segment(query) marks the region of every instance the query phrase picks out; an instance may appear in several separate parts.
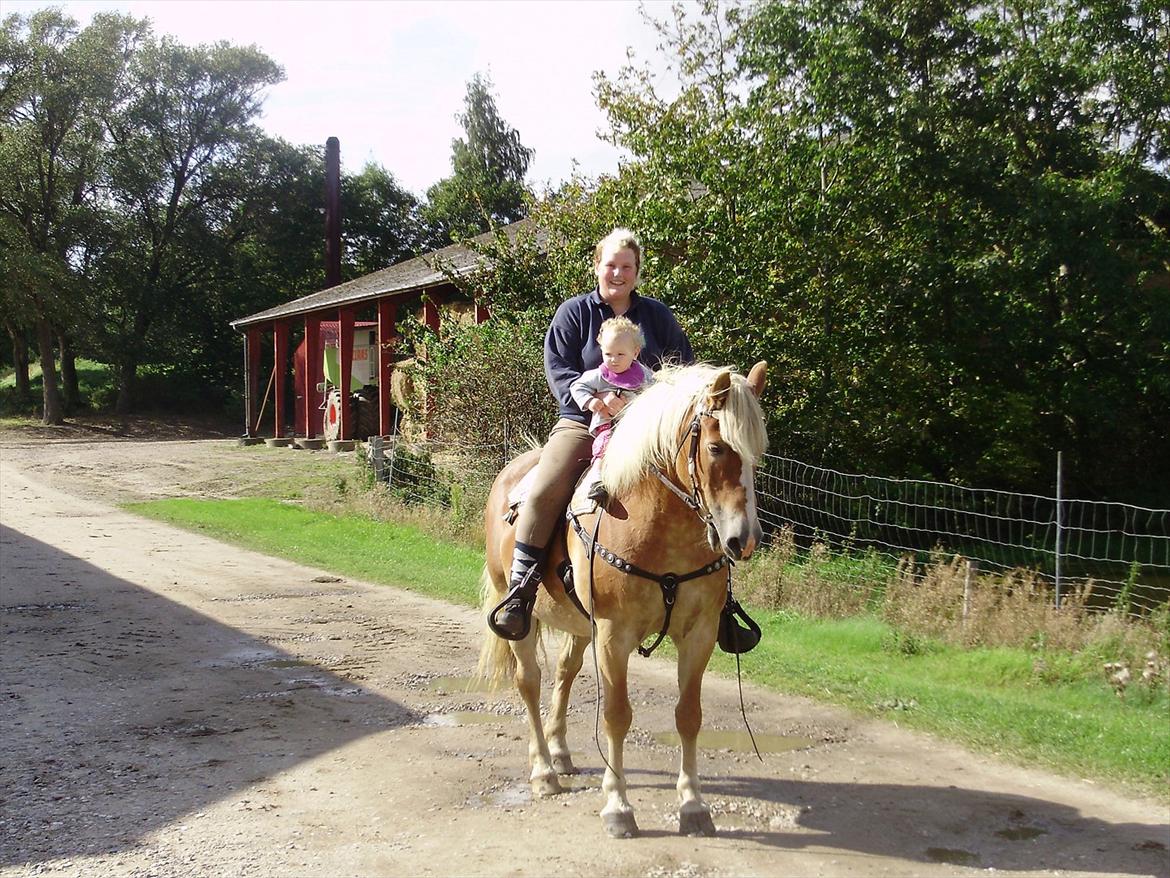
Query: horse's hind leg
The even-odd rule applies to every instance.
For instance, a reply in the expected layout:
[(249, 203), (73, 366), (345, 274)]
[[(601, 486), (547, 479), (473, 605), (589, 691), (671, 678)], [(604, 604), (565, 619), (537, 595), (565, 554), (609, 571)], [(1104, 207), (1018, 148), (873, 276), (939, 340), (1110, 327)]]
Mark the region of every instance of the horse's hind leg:
[(576, 774), (566, 738), (567, 728), (566, 716), (571, 688), (582, 666), (584, 652), (590, 642), (589, 638), (575, 636), (566, 634), (558, 660), (556, 674), (547, 718), (544, 729), (549, 746), (553, 767), (558, 774)]
[(524, 639), (510, 644), (517, 663), (514, 682), (525, 704), (530, 736), (529, 741), (530, 783), (534, 797), (554, 795), (563, 791), (551, 763), (551, 757), (541, 721), (540, 706), (541, 674), (536, 654), (537, 637), (534, 630)]
[(714, 646), (713, 638), (701, 638), (701, 643), (694, 642), (701, 636), (693, 631), (690, 636), (678, 643), (678, 663), (679, 697), (675, 710), (676, 726), (681, 743), (680, 770), (676, 786), (680, 800), (679, 831), (682, 835), (714, 836), (716, 832), (709, 808), (701, 796), (697, 764), (698, 751), (697, 739), (702, 723), (701, 690), (702, 679)]

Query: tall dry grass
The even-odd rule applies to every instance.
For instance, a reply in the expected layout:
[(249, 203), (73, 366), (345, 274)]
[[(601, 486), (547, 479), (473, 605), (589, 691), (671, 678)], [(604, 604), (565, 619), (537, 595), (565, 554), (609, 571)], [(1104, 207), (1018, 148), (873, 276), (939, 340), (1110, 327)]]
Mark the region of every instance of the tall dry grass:
[(907, 556), (895, 562), (870, 550), (863, 552), (834, 552), (822, 542), (800, 552), (787, 528), (741, 572), (736, 590), (752, 605), (817, 617), (840, 618), (869, 612), (881, 617), (896, 633), (934, 639), (967, 648), (1006, 647), (1079, 655), (1083, 670), (1118, 662), (1138, 671), (1151, 663), (1163, 667), (1170, 652), (1170, 608), (1164, 607), (1147, 617), (1135, 618), (1121, 608), (1104, 612), (1088, 608), (1092, 582), (1064, 594), (1057, 609), (1051, 588), (1032, 571), (983, 572), (961, 556), (937, 554), (924, 565)]

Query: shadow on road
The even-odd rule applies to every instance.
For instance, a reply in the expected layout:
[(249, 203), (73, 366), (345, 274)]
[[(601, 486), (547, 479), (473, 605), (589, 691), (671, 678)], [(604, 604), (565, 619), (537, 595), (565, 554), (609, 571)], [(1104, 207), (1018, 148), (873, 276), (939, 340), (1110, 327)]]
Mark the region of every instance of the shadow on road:
[(881, 783), (849, 783), (735, 777), (715, 779), (705, 785), (709, 796), (730, 795), (799, 808), (798, 827), (776, 831), (729, 831), (723, 836), (794, 851), (809, 845), (895, 860), (1013, 871), (1052, 870), (1119, 874), (1164, 875), (1170, 873), (1166, 824), (1114, 823), (1086, 815), (1067, 805), (1032, 797), (953, 786), (945, 787)]
[(0, 527), (0, 734), (5, 746), (0, 772), (4, 819), (0, 823), (0, 866), (128, 849), (152, 832), (294, 766), (364, 737), (417, 720), (407, 709), (336, 674), (304, 662), (270, 644), (110, 574), (86, 562), (7, 527)]

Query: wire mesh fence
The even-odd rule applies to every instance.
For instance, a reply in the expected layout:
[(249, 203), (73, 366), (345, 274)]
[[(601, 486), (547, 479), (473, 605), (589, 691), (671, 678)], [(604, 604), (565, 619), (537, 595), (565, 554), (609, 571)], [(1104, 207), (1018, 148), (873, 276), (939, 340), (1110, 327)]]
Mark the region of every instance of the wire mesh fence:
[[(965, 487), (953, 484), (841, 472), (774, 455), (765, 455), (757, 471), (757, 500), (767, 542), (784, 536), (806, 552), (817, 544), (839, 554), (875, 554), (904, 571), (909, 562), (924, 567), (931, 558), (959, 556), (989, 573), (1023, 570), (1049, 588), (1054, 603), (1075, 591), (1086, 594), (1089, 606), (1119, 609), (1138, 616), (1170, 600), (1170, 510)], [(377, 477), (403, 502), (465, 509), (482, 508), (493, 478), (506, 462), (525, 449), (506, 442), (491, 444), (451, 441), (405, 441), (397, 437), (372, 441), (371, 456)], [(858, 581), (857, 588), (871, 588), (872, 583)]]
[(1138, 615), (1170, 600), (1170, 511), (1116, 503), (1057, 498), (917, 480), (896, 479), (840, 472), (768, 454), (757, 473), (762, 518), (770, 528), (791, 527), (798, 542), (807, 545), (818, 540), (841, 552), (869, 548), (897, 563), (909, 556), (922, 560), (939, 553), (967, 558), (986, 571), (1028, 570), (1050, 587), (1054, 601), (1091, 583), (1089, 606), (1121, 608)]

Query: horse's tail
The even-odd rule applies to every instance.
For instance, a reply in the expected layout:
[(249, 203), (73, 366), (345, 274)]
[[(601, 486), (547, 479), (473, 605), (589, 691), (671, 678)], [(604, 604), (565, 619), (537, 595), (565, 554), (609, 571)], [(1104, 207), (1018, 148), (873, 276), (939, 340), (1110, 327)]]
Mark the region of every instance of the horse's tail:
[[(485, 565), (480, 581), (481, 589), (481, 607), (482, 615), (485, 620), (485, 631), (476, 673), (477, 677), (491, 684), (493, 688), (511, 682), (517, 666), (516, 660), (508, 641), (494, 634), (486, 626), (486, 617), (503, 598), (504, 594), (497, 586)], [(535, 618), (531, 621), (534, 626), (539, 624)]]

